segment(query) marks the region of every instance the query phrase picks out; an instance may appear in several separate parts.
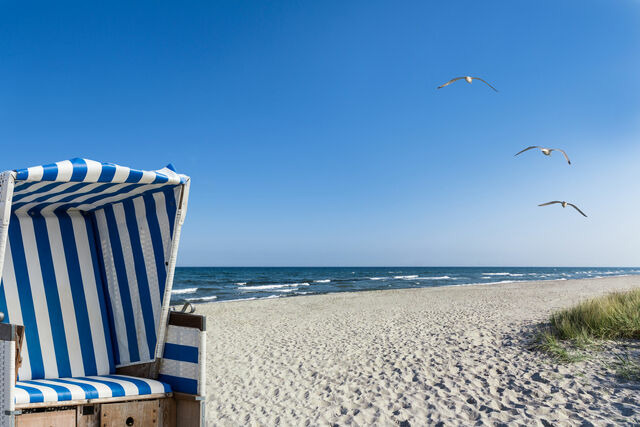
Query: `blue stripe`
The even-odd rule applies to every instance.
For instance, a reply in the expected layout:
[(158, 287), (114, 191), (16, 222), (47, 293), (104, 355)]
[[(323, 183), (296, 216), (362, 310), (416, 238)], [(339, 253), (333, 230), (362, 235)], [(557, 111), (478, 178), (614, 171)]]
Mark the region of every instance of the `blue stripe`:
[(44, 402), (44, 397), (41, 391), (37, 389), (32, 387), (26, 386), (20, 384), (16, 384), (15, 387), (24, 390), (28, 393), (29, 397), (29, 403), (37, 403)]
[(165, 343), (163, 358), (168, 359), (179, 361), (189, 362), (194, 363), (198, 363), (198, 359), (199, 349), (198, 347), (182, 345), (178, 344), (170, 343)]
[(9, 229), (9, 238), (13, 260), (17, 286), (19, 297), (19, 303), (22, 315), (24, 325), (28, 325), (25, 336), (29, 357), (32, 378), (44, 378), (44, 369), (38, 329), (36, 319), (30, 281), (29, 279), (20, 224), (15, 214), (12, 214)]
[(113, 179), (115, 175), (116, 169), (115, 165), (107, 164), (103, 163), (102, 166), (102, 170), (100, 175), (98, 179), (99, 182), (111, 182)]
[(80, 264), (76, 242), (76, 238), (73, 227), (72, 220), (67, 213), (59, 213), (58, 216), (61, 232), (63, 247), (73, 302), (81, 349), (84, 372), (85, 375), (98, 375), (94, 351), (93, 338), (91, 332), (88, 310), (80, 267)]
[(115, 355), (119, 358), (119, 352), (115, 335), (110, 332), (115, 331), (115, 327), (113, 323), (113, 316), (108, 314), (110, 307), (110, 300), (104, 296), (108, 294), (106, 287), (106, 280), (104, 268), (104, 264), (98, 262), (98, 254), (102, 254), (101, 248), (97, 244), (94, 236), (98, 236), (98, 230), (94, 223), (95, 219), (94, 214), (90, 217), (85, 216), (84, 219), (87, 231), (95, 281), (98, 286), (97, 292), (99, 301), (99, 306), (106, 343), (109, 362), (109, 372), (113, 372), (115, 368), (114, 353), (113, 349), (115, 346)]
[(152, 394), (151, 387), (147, 382), (140, 379), (135, 378), (116, 375), (106, 375), (105, 378), (110, 378), (129, 382), (134, 384), (137, 388), (140, 395)]
[(0, 276), (0, 312), (4, 313), (5, 315), (4, 322), (7, 323), (11, 323), (9, 316), (8, 310), (7, 309), (7, 305), (5, 293), (5, 287), (4, 282)]
[(72, 400), (72, 395), (70, 390), (66, 387), (59, 385), (55, 385), (41, 382), (37, 381), (28, 380), (26, 381), (21, 381), (21, 384), (27, 384), (43, 386), (51, 388), (56, 392), (58, 396), (57, 401)]
[(94, 378), (78, 377), (77, 379), (85, 380), (86, 381), (100, 383), (108, 386), (112, 391), (112, 397), (121, 397), (126, 395), (124, 388), (120, 384), (102, 379)]
[(126, 180), (127, 183), (138, 183), (141, 179), (143, 175), (142, 171), (130, 169), (129, 175)]
[(159, 296), (161, 302), (164, 297), (164, 291), (167, 273), (165, 264), (164, 253), (164, 247), (162, 239), (161, 229), (159, 224), (155, 200), (152, 194), (144, 194), (143, 199), (145, 205), (146, 217), (148, 225), (153, 248), (158, 280)]
[(73, 167), (72, 175), (69, 181), (83, 181), (87, 174), (87, 165), (84, 159), (76, 158), (71, 160)]
[(176, 205), (176, 197), (175, 193), (172, 188), (164, 191), (165, 195), (166, 207), (169, 220), (170, 234), (172, 240), (173, 238), (174, 228), (177, 208)]
[(149, 349), (149, 353), (153, 358), (156, 342), (156, 326), (153, 311), (153, 301), (150, 295), (149, 284), (145, 264), (145, 260), (140, 238), (140, 229), (137, 223), (135, 207), (132, 200), (128, 200), (123, 203), (123, 207), (127, 228), (129, 232), (129, 238), (131, 245), (140, 302), (142, 310), (147, 342)]
[(128, 284), (122, 247), (113, 208), (111, 205), (107, 205), (104, 209), (109, 236), (111, 244), (113, 259), (116, 271), (116, 275), (120, 292), (125, 321), (130, 358), (130, 362), (135, 362), (140, 360), (139, 351), (137, 341), (136, 327)]
[[(35, 231), (36, 243), (44, 287), (52, 333), (58, 372), (58, 376), (62, 377), (71, 376), (71, 371), (66, 336), (57, 284), (53, 262), (51, 248), (48, 236), (48, 232), (44, 217), (39, 216), (32, 218)], [(74, 327), (77, 325), (66, 325), (69, 327)]]
[(85, 394), (85, 399), (89, 399), (100, 398), (99, 393), (97, 389), (92, 385), (81, 382), (74, 381), (66, 379), (49, 379), (49, 381), (54, 381), (60, 383), (66, 384), (75, 385), (82, 388)]
[(193, 379), (174, 376), (162, 374), (158, 374), (158, 381), (169, 384), (173, 392), (179, 392), (196, 395), (198, 394), (198, 381)]
[(53, 181), (57, 178), (58, 172), (58, 166), (54, 163), (55, 164), (50, 164), (42, 166), (43, 168), (43, 174), (41, 180), (42, 181)]
[[(96, 196), (81, 202), (74, 202), (68, 203), (57, 208), (57, 210), (66, 210), (77, 207), (81, 205), (89, 204), (93, 204), (112, 197), (117, 196), (131, 192), (147, 184), (131, 184), (119, 190), (114, 192), (110, 192), (106, 194), (100, 194)], [(114, 185), (120, 185), (119, 183)], [(110, 187), (113, 185), (109, 185)]]

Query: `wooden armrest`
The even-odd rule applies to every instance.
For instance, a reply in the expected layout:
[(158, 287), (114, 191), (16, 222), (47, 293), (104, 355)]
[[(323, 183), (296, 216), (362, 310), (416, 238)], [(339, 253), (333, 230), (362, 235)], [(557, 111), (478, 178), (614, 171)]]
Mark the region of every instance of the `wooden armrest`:
[(174, 311), (171, 311), (169, 315), (168, 325), (187, 327), (199, 329), (201, 331), (206, 331), (206, 317), (202, 315), (191, 314)]

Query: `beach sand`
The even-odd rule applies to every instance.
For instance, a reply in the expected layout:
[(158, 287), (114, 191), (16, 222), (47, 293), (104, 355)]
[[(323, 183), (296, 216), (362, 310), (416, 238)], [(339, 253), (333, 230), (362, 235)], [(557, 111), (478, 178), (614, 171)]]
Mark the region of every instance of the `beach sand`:
[(200, 305), (197, 313), (207, 315), (208, 423), (218, 425), (430, 425), (442, 422), (446, 425), (507, 424), (548, 425), (544, 423), (574, 425), (640, 423), (640, 384), (620, 381), (597, 355), (589, 361), (566, 365), (554, 364), (547, 355), (526, 349), (535, 327), (546, 320), (552, 311), (607, 292), (640, 287), (640, 275), (613, 278), (520, 283), (346, 293)]

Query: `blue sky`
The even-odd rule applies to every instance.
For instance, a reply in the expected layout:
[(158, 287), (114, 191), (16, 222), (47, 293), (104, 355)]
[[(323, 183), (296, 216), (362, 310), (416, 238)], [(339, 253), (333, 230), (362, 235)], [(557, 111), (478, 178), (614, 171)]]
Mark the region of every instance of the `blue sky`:
[[(81, 156), (154, 170), (169, 162), (192, 177), (192, 192), (178, 260), (180, 265), (640, 265), (640, 2), (635, 0), (603, 1), (509, 1), (479, 2), (367, 1), (277, 2), (14, 2), (0, 1), (0, 130), (2, 171)], [(548, 158), (532, 151), (514, 159), (513, 154), (530, 144), (564, 147), (574, 162), (570, 167), (557, 155)], [(498, 94), (477, 82), (435, 89), (440, 84), (458, 75), (479, 75), (500, 89)], [(540, 208), (536, 204), (556, 199), (576, 202), (590, 217), (556, 206)]]

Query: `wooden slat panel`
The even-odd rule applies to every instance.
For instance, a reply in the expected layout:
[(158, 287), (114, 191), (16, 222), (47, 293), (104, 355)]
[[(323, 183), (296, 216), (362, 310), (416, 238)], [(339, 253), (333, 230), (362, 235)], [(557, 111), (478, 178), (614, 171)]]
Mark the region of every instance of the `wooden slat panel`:
[(15, 423), (15, 427), (67, 427), (76, 425), (76, 410), (70, 409), (71, 410), (53, 411), (25, 414), (16, 416)]
[(135, 426), (156, 427), (161, 425), (160, 418), (163, 414), (160, 410), (160, 405), (158, 400), (153, 400), (149, 401), (140, 401), (105, 404), (101, 405), (100, 425), (106, 427), (120, 427), (130, 425)]

